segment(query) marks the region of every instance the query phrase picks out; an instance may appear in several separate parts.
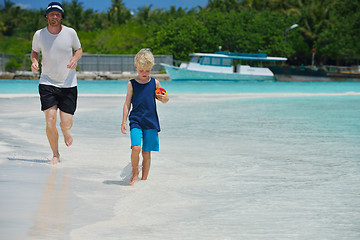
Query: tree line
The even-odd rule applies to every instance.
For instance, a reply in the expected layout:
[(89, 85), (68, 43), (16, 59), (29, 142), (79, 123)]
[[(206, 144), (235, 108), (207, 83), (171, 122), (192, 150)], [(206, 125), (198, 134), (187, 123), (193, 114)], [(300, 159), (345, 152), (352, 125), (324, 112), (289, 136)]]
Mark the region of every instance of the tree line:
[[(151, 5), (145, 6), (133, 11), (125, 7), (123, 0), (113, 0), (110, 9), (100, 12), (84, 8), (84, 3), (78, 0), (62, 1), (65, 14), (63, 24), (73, 28), (77, 31), (85, 53), (96, 54), (136, 54), (139, 49), (146, 47), (152, 48), (154, 54), (172, 54), (176, 60), (188, 60), (188, 54), (194, 52), (214, 52), (220, 48), (225, 51), (251, 53), (256, 52), (264, 52), (271, 56), (284, 56), (289, 58), (288, 64), (301, 65), (310, 65), (314, 51), (317, 65), (348, 65), (357, 64), (360, 57), (360, 24), (360, 1), (346, 0), (209, 0), (205, 7), (200, 6), (190, 9), (172, 6), (168, 9), (155, 8)], [(4, 0), (4, 4), (0, 6), (0, 52), (15, 55), (9, 64), (11, 70), (29, 68), (28, 61), (24, 56), (30, 53), (32, 38), (35, 31), (46, 26), (47, 22), (44, 16), (45, 8), (37, 10), (29, 9), (24, 9), (9, 0)], [(296, 23), (298, 27), (290, 29)]]

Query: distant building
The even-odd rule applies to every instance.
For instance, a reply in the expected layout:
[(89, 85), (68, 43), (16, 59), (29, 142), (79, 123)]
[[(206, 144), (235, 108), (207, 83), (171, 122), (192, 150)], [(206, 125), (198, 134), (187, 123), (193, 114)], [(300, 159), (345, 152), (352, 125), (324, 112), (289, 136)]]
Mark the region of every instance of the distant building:
[[(77, 70), (80, 72), (110, 72), (114, 73), (131, 72), (136, 72), (134, 65), (134, 59), (135, 55), (115, 55), (93, 54), (84, 54), (80, 60), (78, 61), (78, 65)], [(157, 73), (163, 71), (164, 67), (159, 63), (163, 63), (173, 65), (173, 55), (154, 55), (155, 60), (155, 64), (152, 70), (153, 73)]]
[(6, 63), (10, 61), (10, 59), (14, 56), (10, 54), (0, 53), (0, 72), (5, 72), (6, 70)]

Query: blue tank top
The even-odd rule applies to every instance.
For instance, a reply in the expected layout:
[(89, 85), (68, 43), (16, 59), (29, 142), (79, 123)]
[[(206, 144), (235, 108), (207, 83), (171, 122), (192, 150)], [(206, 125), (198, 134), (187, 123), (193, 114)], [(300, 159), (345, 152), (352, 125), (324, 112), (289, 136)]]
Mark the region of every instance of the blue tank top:
[(132, 109), (130, 113), (129, 119), (130, 123), (130, 129), (136, 128), (143, 129), (156, 129), (159, 133), (160, 128), (155, 99), (156, 82), (154, 78), (151, 78), (149, 82), (145, 84), (140, 84), (134, 79), (130, 80), (133, 90), (133, 94), (131, 102), (132, 104)]

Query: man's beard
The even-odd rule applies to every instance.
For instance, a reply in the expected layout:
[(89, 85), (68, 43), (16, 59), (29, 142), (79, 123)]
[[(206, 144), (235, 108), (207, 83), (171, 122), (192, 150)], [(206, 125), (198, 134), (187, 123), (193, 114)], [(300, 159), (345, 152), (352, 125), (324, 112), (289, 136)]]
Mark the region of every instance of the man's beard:
[(59, 21), (49, 21), (50, 26), (55, 27), (56, 27), (60, 26), (61, 22), (61, 20)]

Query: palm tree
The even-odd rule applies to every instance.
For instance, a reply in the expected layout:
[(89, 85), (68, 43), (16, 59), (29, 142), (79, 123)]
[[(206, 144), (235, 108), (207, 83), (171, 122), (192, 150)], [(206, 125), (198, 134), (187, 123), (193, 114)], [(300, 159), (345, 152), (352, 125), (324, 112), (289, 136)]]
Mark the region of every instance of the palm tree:
[(207, 9), (209, 10), (213, 10), (218, 9), (223, 12), (229, 12), (233, 10), (238, 10), (240, 6), (240, 2), (242, 1), (236, 0), (209, 0), (207, 5)]
[(18, 25), (22, 23), (21, 19), (22, 15), (21, 12), (21, 8), (14, 3), (9, 0), (4, 0), (4, 7), (1, 8), (0, 13), (0, 25), (1, 31), (4, 35), (11, 36)]
[(108, 13), (108, 17), (111, 24), (113, 24), (120, 25), (125, 23), (131, 18), (131, 14), (129, 10), (127, 9), (122, 1), (123, 0), (112, 0), (112, 6), (109, 11)]
[(147, 22), (149, 20), (151, 13), (152, 4), (148, 5), (143, 6), (145, 7), (138, 8), (138, 10), (136, 16), (137, 21), (141, 24), (143, 24)]
[(65, 15), (65, 21), (68, 22), (70, 26), (77, 30), (81, 30), (82, 28), (82, 24), (84, 23), (83, 16), (83, 4), (82, 2), (78, 2), (78, 0), (72, 0), (71, 3), (65, 2), (63, 4)]
[(299, 24), (301, 27), (299, 28), (305, 37), (311, 49), (318, 38), (320, 33), (326, 29), (329, 25), (330, 14), (336, 0), (313, 0), (309, 1), (305, 0), (298, 1), (300, 12), (300, 19)]
[(265, 9), (268, 4), (266, 3), (269, 1), (265, 0), (243, 0), (242, 2), (241, 0), (241, 5), (243, 8), (257, 11), (261, 11)]
[(300, 10), (297, 6), (297, 4), (298, 0), (267, 0), (269, 8), (273, 11), (280, 12), (288, 16), (299, 16), (300, 14)]

